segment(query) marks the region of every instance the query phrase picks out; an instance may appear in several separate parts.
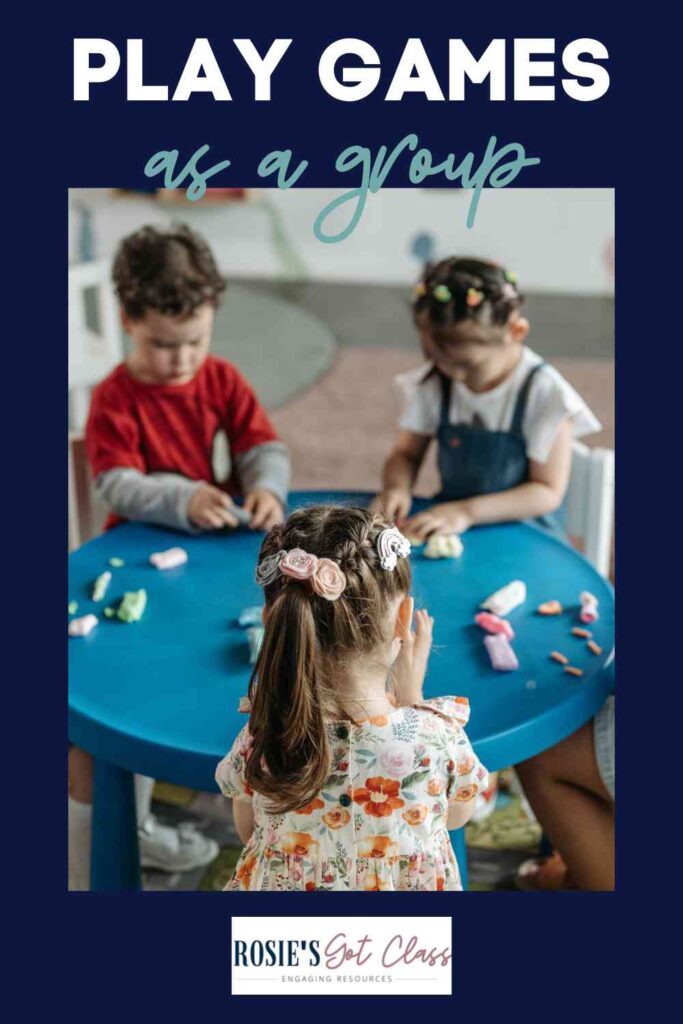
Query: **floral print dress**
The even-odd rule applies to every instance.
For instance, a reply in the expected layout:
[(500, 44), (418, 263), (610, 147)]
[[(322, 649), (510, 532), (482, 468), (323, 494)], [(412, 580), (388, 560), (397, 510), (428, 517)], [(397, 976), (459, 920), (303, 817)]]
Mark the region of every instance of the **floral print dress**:
[(356, 722), (336, 721), (327, 722), (332, 758), (331, 772), (321, 792), (299, 810), (274, 815), (266, 809), (267, 801), (249, 789), (244, 778), (245, 759), (251, 742), (248, 722), (216, 770), (216, 781), (225, 797), (253, 802), (254, 829), (225, 890), (297, 891), (334, 890), (389, 891), (462, 890), (460, 875), (446, 826), (448, 803), (472, 801), (488, 785), (488, 773), (475, 755), (463, 728), (470, 715), (466, 698), (446, 697), (395, 709), (391, 714)]

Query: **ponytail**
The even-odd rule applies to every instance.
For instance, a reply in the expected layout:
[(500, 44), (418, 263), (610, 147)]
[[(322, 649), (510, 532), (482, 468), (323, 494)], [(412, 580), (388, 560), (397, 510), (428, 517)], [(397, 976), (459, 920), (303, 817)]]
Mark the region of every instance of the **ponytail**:
[(250, 682), (252, 748), (246, 764), (245, 777), (248, 785), (269, 799), (271, 813), (282, 813), (304, 807), (322, 789), (330, 771), (330, 754), (325, 723), (325, 696), (321, 659), (310, 595), (303, 586), (294, 584), (283, 588), (269, 607), (263, 642)]

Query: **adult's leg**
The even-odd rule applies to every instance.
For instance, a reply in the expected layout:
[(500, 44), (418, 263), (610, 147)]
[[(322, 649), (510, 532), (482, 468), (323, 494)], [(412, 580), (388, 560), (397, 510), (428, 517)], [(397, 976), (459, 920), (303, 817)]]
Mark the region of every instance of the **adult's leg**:
[(572, 880), (580, 889), (594, 891), (610, 891), (614, 889), (614, 803), (600, 776), (596, 759), (591, 721), (556, 746), (516, 766), (517, 771), (528, 800), (538, 820), (567, 865)]

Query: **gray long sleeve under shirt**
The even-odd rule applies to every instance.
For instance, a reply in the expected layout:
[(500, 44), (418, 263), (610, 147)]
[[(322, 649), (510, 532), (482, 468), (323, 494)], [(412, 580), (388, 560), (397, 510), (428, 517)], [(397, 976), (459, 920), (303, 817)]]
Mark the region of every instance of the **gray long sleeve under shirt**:
[[(132, 521), (150, 522), (192, 533), (202, 532), (189, 521), (187, 510), (193, 494), (207, 481), (195, 481), (175, 473), (157, 473), (145, 474), (133, 468), (123, 467), (111, 469), (99, 475), (95, 481), (96, 492), (114, 513)], [(271, 491), (282, 504), (286, 504), (290, 475), (290, 461), (285, 445), (274, 441), (258, 445), (234, 457), (234, 467), (243, 495), (257, 488)]]

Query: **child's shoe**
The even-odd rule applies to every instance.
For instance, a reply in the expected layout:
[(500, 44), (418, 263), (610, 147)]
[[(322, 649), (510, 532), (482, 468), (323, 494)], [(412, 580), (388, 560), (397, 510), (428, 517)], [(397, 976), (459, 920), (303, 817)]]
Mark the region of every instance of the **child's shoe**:
[(151, 813), (138, 828), (141, 867), (170, 872), (183, 872), (206, 866), (218, 856), (219, 847), (216, 841), (201, 834), (192, 822), (184, 822), (175, 827), (161, 825)]

